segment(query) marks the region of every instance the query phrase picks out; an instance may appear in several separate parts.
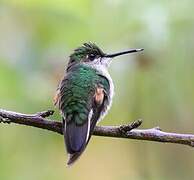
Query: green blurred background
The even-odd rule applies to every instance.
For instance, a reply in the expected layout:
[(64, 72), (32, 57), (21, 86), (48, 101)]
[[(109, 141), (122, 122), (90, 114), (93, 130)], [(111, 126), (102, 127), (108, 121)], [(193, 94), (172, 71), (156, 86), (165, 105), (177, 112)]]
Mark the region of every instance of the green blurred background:
[[(143, 1), (139, 0), (73, 0), (0, 0), (0, 108), (26, 113), (34, 113), (42, 110), (53, 109), (52, 99), (59, 81), (63, 74), (69, 55), (73, 49), (85, 42), (91, 41), (96, 43), (107, 52), (115, 52), (129, 48), (145, 48), (144, 53), (120, 57), (114, 60), (110, 68), (110, 72), (114, 80), (116, 92), (112, 107), (108, 115), (100, 124), (107, 125), (116, 125), (128, 123), (142, 117), (144, 121), (142, 128), (150, 128), (158, 125), (164, 130), (185, 133), (194, 133), (194, 84), (193, 80), (194, 74), (194, 17), (193, 13), (194, 1), (190, 0), (179, 1), (175, 0), (160, 0), (156, 1), (152, 0)], [(63, 137), (44, 130), (16, 125), (1, 125), (0, 126), (0, 180), (44, 180), (79, 179), (87, 180), (91, 179), (122, 180), (151, 180), (194, 179), (194, 150), (186, 146), (149, 142), (97, 137), (93, 137), (81, 159), (71, 168), (66, 168), (67, 157), (64, 148)], [(53, 118), (61, 120), (57, 110)]]

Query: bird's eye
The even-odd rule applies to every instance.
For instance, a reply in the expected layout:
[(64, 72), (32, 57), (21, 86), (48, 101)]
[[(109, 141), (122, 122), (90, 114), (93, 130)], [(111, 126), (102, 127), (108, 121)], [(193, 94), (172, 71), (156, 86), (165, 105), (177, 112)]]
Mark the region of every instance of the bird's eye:
[(95, 59), (96, 55), (94, 54), (89, 54), (88, 57), (88, 59), (92, 61), (93, 60)]

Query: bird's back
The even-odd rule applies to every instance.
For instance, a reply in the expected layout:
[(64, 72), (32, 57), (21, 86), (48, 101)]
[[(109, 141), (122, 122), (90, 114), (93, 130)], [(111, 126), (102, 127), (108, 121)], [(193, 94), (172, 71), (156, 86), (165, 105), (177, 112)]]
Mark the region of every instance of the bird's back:
[(70, 155), (70, 158), (68, 164), (71, 164), (78, 158), (85, 148), (89, 140), (95, 126), (100, 117), (106, 112), (107, 108), (110, 103), (110, 84), (109, 80), (101, 73), (98, 70), (82, 64), (83, 65), (77, 65), (68, 70), (66, 75), (62, 81), (59, 88), (59, 107), (63, 117), (64, 123), (64, 134), (66, 147), (67, 151)]

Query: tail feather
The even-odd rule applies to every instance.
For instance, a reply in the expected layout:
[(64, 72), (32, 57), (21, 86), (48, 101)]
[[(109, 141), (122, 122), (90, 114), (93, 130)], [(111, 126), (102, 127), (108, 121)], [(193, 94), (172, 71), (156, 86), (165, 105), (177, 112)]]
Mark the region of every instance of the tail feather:
[[(85, 123), (81, 125), (77, 125), (76, 122), (71, 119), (71, 121), (67, 122), (65, 120), (64, 131), (64, 136), (66, 147), (66, 149), (69, 155), (69, 159), (67, 163), (67, 165), (72, 165), (80, 156), (83, 152), (87, 144), (87, 141), (89, 137), (90, 129), (90, 120), (85, 122)], [(74, 118), (73, 116), (72, 118)]]
[(83, 152), (82, 150), (82, 152), (78, 152), (73, 154), (69, 154), (68, 161), (67, 160), (67, 165), (70, 166), (74, 164), (80, 157)]
[(81, 126), (76, 125), (74, 122), (73, 122), (66, 124), (65, 135), (65, 141), (67, 152), (71, 154), (76, 152), (80, 152), (87, 140), (88, 127), (88, 123), (86, 123)]

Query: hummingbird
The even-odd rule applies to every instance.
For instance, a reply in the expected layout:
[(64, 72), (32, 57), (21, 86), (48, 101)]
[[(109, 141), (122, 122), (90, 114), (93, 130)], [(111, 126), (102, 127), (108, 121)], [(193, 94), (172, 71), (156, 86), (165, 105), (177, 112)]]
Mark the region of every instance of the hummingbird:
[(129, 50), (111, 54), (107, 54), (102, 51), (96, 44), (90, 42), (86, 43), (74, 50), (74, 52), (70, 55), (68, 64), (66, 69), (65, 74), (58, 86), (56, 95), (54, 99), (54, 104), (58, 106), (63, 120), (63, 131), (66, 150), (69, 156), (68, 160), (67, 165), (72, 165), (80, 156), (84, 151), (90, 139), (96, 125), (106, 114), (109, 109), (111, 105), (114, 92), (114, 87), (113, 82), (109, 73), (108, 72), (108, 68), (110, 64), (112, 59), (116, 57), (121, 55), (143, 51), (143, 49), (129, 49)]

